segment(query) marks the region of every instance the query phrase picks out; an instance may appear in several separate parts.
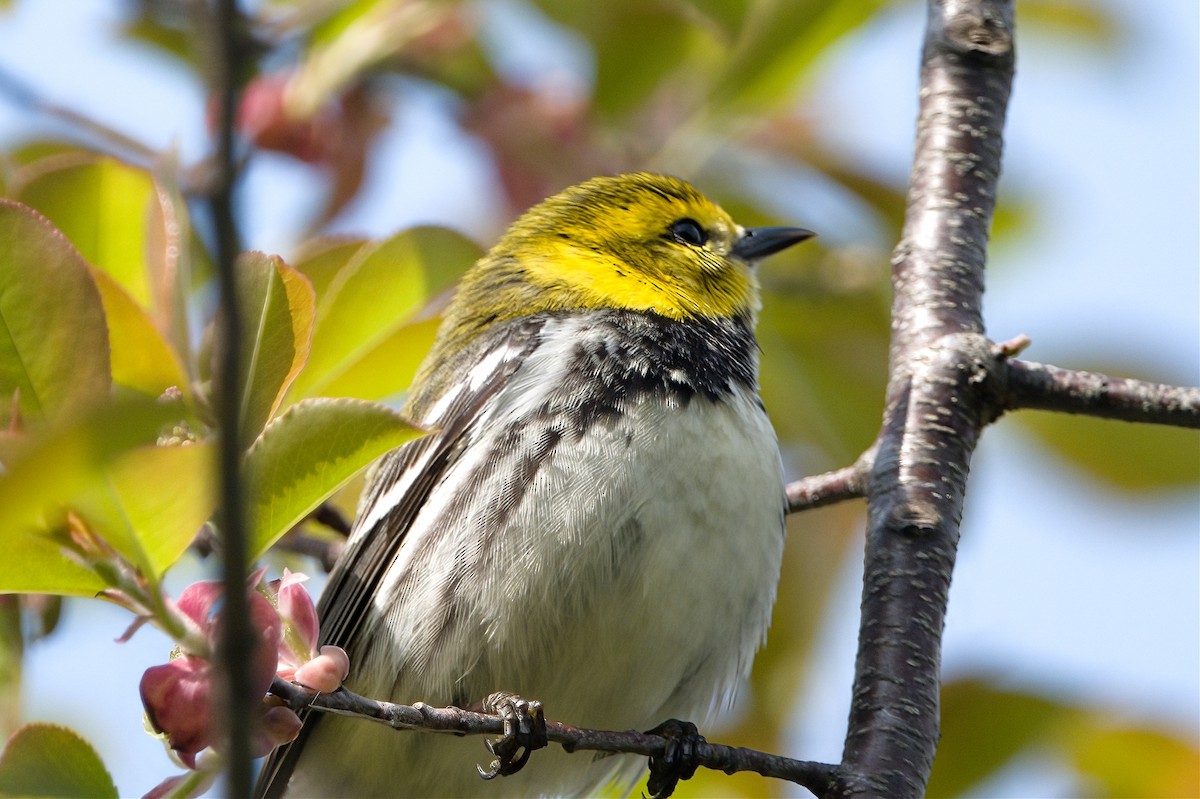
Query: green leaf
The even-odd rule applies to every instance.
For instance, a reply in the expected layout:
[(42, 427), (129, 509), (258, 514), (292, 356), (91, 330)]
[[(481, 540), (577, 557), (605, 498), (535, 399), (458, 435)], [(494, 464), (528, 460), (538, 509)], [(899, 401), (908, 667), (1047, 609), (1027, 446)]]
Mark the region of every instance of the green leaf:
[(1125, 21), (1117, 19), (1113, 12), (1089, 0), (1021, 0), (1017, 11), (1023, 28), (1039, 31), (1053, 36), (1060, 40), (1076, 39), (1091, 47), (1103, 47), (1112, 48), (1128, 36), (1129, 26)]
[(998, 688), (982, 680), (972, 679), (943, 684), (941, 695), (941, 735), (927, 792), (929, 798), (960, 796), (996, 772), (1024, 749), (1045, 738), (1055, 724), (1075, 718), (1076, 710), (1037, 696)]
[(1089, 723), (1079, 725), (1061, 737), (1061, 742), (1079, 771), (1088, 777), (1090, 785), (1103, 786), (1103, 790), (1092, 794), (1114, 797), (1187, 797), (1200, 796), (1200, 750), (1193, 741), (1188, 741), (1164, 731), (1107, 718), (1100, 714), (1091, 714), (1086, 718)]
[[(334, 278), (319, 305), (309, 362), (294, 382), (289, 397), (293, 399), (330, 395), (342, 377), (352, 372), (379, 349), (394, 347), (395, 334), (416, 318), (430, 300), (446, 289), (480, 256), (478, 247), (457, 233), (441, 228), (418, 228), (401, 233), (373, 247), (361, 250)], [(385, 397), (407, 387), (403, 375), (398, 380), (385, 363), (376, 373), (370, 396)], [(355, 385), (362, 385), (361, 375), (354, 378)]]
[(96, 268), (91, 268), (91, 275), (96, 284), (105, 312), (111, 349), (112, 381), (117, 384), (151, 396), (159, 396), (169, 387), (177, 387), (186, 394), (191, 389), (179, 357), (167, 343), (148, 315), (110, 275)]
[[(1168, 490), (1195, 487), (1200, 480), (1200, 431), (1155, 425), (1137, 424), (1046, 411), (1022, 411), (1013, 417), (1042, 444), (1079, 469), (1111, 486), (1130, 491)], [(1121, 374), (1121, 371), (1106, 371), (1105, 374)]]
[[(0, 737), (6, 738), (20, 726), (22, 713), (22, 696), (23, 657), (25, 650), (25, 631), (22, 616), (22, 598), (14, 595), (0, 596)], [(41, 631), (35, 628), (31, 640)], [(51, 604), (38, 601), (44, 605)]]
[(324, 298), (330, 285), (341, 270), (345, 267), (365, 248), (374, 247), (366, 239), (329, 237), (310, 241), (303, 244), (292, 259), (292, 266), (307, 277), (311, 283), (319, 301)]
[[(762, 397), (782, 440), (803, 440), (819, 447), (828, 458), (827, 467), (850, 463), (875, 437), (882, 415), (888, 352), (889, 320), (886, 297), (873, 293), (821, 295), (805, 291), (776, 289), (766, 292), (757, 335), (764, 354), (760, 376)], [(764, 267), (775, 269), (768, 260)]]
[(159, 163), (155, 178), (156, 195), (149, 204), (146, 227), (146, 272), (152, 300), (149, 310), (155, 326), (171, 344), (186, 369), (193, 366), (189, 300), (193, 289), (205, 283), (212, 275), (212, 265), (202, 243), (192, 229), (183, 192), (178, 183), (180, 167), (165, 161)]
[[(133, 394), (87, 410), (33, 438), (7, 439), (3, 442), (4, 472), (0, 476), (0, 505), (4, 510), (4, 524), (0, 525), (0, 551), (4, 551), (6, 568), (0, 569), (0, 593), (25, 592), (92, 596), (105, 587), (95, 573), (65, 556), (53, 533), (64, 509), (85, 492), (108, 479), (106, 469), (124, 453), (154, 442), (163, 426), (183, 416), (179, 403), (161, 403)], [(165, 486), (164, 492), (175, 491), (175, 486)]]
[(397, 329), (325, 385), (323, 394), (332, 397), (349, 397), (372, 400), (383, 400), (391, 398), (408, 389), (420, 365), (434, 344), (441, 319), (433, 318), (413, 322)]
[(99, 756), (87, 741), (69, 728), (43, 723), (25, 725), (10, 738), (0, 758), (0, 796), (99, 799), (115, 798), (119, 795), (111, 777)]
[(827, 52), (829, 46), (867, 22), (886, 4), (886, 0), (808, 0), (804, 2), (757, 3), (751, 20), (747, 23), (724, 72), (710, 96), (714, 106), (728, 105), (751, 109), (763, 109), (783, 106), (794, 101), (798, 81)]
[(241, 427), (245, 445), (249, 444), (262, 430), (277, 408), (285, 392), (302, 368), (308, 358), (315, 312), (315, 296), (311, 285), (302, 274), (283, 263), (279, 258), (259, 253), (247, 253), (238, 258), (237, 273), (239, 303), (243, 317), (241, 350), (242, 380)]
[(108, 334), (101, 299), (83, 258), (48, 220), (21, 204), (0, 199), (0, 421), (8, 425), (10, 397), (19, 390), (21, 413), (38, 419), (68, 414), (109, 394), (111, 384)]
[[(216, 473), (214, 448), (212, 442), (200, 442), (181, 446), (147, 446), (124, 454), (105, 471), (103, 478), (71, 503), (73, 509), (116, 550), (141, 569), (146, 576), (156, 580), (181, 557), (215, 509), (216, 500), (214, 480)], [(156, 490), (155, 485), (170, 486), (170, 490)]]
[(596, 58), (596, 73), (592, 99), (595, 106), (608, 116), (617, 116), (628, 112), (643, 103), (667, 76), (690, 66), (688, 56), (691, 45), (703, 31), (695, 23), (696, 13), (687, 13), (680, 3), (647, 3), (640, 0), (611, 0), (603, 4), (587, 0), (539, 0), (538, 5), (543, 12), (567, 26), (591, 43)]
[(731, 2), (727, 0), (691, 0), (690, 5), (694, 7), (696, 11), (705, 15), (707, 24), (714, 24), (718, 25), (724, 38), (732, 39), (744, 26), (748, 19), (753, 16), (755, 3), (749, 2)]
[(596, 31), (601, 37), (596, 42), (597, 71), (593, 99), (597, 109), (614, 117), (630, 111), (645, 101), (664, 79), (683, 65), (693, 31), (690, 25), (677, 13), (666, 6), (637, 2), (626, 2), (623, 14), (611, 24)]
[(21, 175), (22, 183), (16, 190), (15, 198), (45, 214), (73, 243), (86, 260), (110, 274), (140, 305), (150, 307), (151, 289), (146, 265), (147, 218), (157, 194), (149, 173), (111, 158), (76, 152), (48, 158), (33, 164)]
[(245, 461), (246, 480), (251, 489), (248, 512), (251, 556), (255, 559), (360, 470), (385, 453), (420, 434), (419, 430), (406, 422), (396, 413), (377, 403), (348, 399), (312, 399), (299, 402), (270, 423), (248, 452)]

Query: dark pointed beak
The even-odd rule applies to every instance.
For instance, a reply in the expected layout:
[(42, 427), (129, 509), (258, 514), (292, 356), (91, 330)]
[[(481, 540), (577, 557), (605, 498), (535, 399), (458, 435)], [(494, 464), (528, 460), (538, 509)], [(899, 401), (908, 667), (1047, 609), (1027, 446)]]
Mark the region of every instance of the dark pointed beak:
[(793, 245), (813, 237), (815, 233), (804, 228), (779, 226), (770, 227), (746, 228), (742, 238), (735, 243), (732, 249), (733, 255), (747, 262), (752, 262), (781, 251)]

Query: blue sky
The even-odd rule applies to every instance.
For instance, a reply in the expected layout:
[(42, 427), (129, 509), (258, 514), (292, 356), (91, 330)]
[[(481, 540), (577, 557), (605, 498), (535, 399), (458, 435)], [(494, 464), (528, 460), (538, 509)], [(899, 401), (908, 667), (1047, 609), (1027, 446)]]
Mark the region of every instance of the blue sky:
[[(1195, 0), (1095, 0), (1120, 19), (1125, 44), (1102, 54), (1040, 34), (1018, 30), (1018, 73), (1006, 131), (1005, 189), (1035, 200), (1037, 212), (1029, 235), (997, 245), (992, 252), (985, 312), (992, 337), (1032, 336), (1028, 358), (1081, 368), (1102, 361), (1122, 361), (1171, 381), (1200, 384), (1200, 65), (1197, 46), (1200, 17)], [(1056, 691), (1171, 724), (1200, 738), (1200, 499), (1195, 491), (1132, 496), (1097, 484), (1042, 449), (1016, 425), (1003, 423), (986, 433), (974, 464), (946, 632), (945, 666), (948, 677), (981, 669), (1023, 687)], [(115, 3), (92, 0), (24, 0), (0, 15), (0, 65), (56, 100), (134, 134), (156, 147), (176, 143), (186, 158), (198, 156), (204, 143), (201, 94), (184, 73), (165, 60), (134, 53), (117, 41)], [(30, 651), (26, 689), (28, 715), (73, 724), (100, 748), (124, 793), (141, 793), (170, 771), (158, 744), (142, 733), (135, 688), (142, 669), (164, 659), (168, 645), (151, 631), (120, 647), (112, 643), (128, 622), (123, 611), (82, 602), (67, 615), (65, 634)], [(382, 141), (377, 171), (342, 226), (379, 236), (418, 222), (452, 224), (484, 239), (496, 200), (483, 151), (445, 122), (436, 98), (417, 95)], [(918, 3), (900, 3), (830, 56), (811, 91), (822, 111), (823, 135), (850, 154), (898, 177), (908, 173), (923, 11)], [(844, 574), (839, 615), (826, 624), (815, 689), (802, 706), (795, 751), (805, 758), (838, 759), (848, 699), (858, 607), (857, 572)], [(297, 167), (267, 157), (251, 173), (243, 200), (249, 246), (287, 252), (299, 213), (314, 202)], [(989, 787), (989, 796), (1021, 796), (1035, 785), (1069, 794), (1071, 785), (1053, 763), (1042, 763), (1028, 776), (1009, 776)], [(0, 102), (0, 147), (42, 125)], [(398, 190), (395, 175), (421, 190)], [(196, 577), (176, 575), (179, 586)]]

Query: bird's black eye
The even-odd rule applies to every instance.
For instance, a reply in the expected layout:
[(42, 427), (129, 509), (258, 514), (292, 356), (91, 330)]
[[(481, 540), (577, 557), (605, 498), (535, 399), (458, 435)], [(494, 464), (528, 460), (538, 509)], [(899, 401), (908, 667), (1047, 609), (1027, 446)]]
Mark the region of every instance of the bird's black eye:
[(670, 236), (678, 242), (695, 246), (703, 246), (708, 240), (708, 234), (698, 222), (690, 218), (682, 218), (672, 223), (669, 228)]

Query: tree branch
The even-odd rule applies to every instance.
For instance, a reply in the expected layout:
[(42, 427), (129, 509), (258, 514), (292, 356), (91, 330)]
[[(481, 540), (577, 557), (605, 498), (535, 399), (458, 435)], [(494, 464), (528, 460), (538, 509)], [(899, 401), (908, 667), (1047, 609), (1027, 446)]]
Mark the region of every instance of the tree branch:
[(852, 703), (841, 770), (827, 796), (922, 797), (938, 740), (940, 643), (970, 459), (981, 428), (996, 416), (996, 358), (984, 334), (981, 311), (988, 230), (1000, 166), (1001, 134), (1013, 74), (1012, 0), (929, 0), (916, 142), (904, 232), (893, 258), (893, 332), (884, 423), (868, 485), (868, 523), (861, 618)]
[[(421, 703), (406, 705), (376, 701), (343, 689), (327, 694), (320, 694), (277, 677), (269, 690), (298, 713), (305, 708), (375, 721), (399, 730), (418, 730), (432, 732), (447, 732), (463, 735), (502, 735), (505, 721), (499, 716), (451, 707), (437, 708)], [(837, 766), (809, 761), (801, 761), (755, 750), (703, 742), (696, 749), (699, 765), (730, 774), (742, 771), (751, 771), (767, 777), (787, 780), (803, 786), (818, 795), (827, 790), (837, 770)], [(546, 724), (548, 740), (561, 745), (567, 752), (586, 751), (662, 756), (668, 740), (660, 735), (631, 731), (608, 731), (580, 728), (548, 720)]]
[(876, 445), (872, 445), (868, 450), (864, 451), (852, 465), (818, 475), (801, 478), (786, 485), (787, 514), (816, 508), (850, 499), (865, 497), (867, 480), (873, 466), (876, 454)]
[(1065, 369), (1054, 366), (1019, 360), (1009, 360), (1007, 370), (1006, 409), (1030, 408), (1082, 414), (1111, 419), (1195, 428), (1200, 428), (1200, 388), (1181, 387)]

